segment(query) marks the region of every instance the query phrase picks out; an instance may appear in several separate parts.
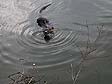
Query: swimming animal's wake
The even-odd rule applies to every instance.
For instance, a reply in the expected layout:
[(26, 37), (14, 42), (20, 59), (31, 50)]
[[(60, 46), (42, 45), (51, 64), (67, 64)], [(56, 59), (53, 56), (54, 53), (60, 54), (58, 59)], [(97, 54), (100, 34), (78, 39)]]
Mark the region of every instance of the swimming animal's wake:
[[(74, 46), (76, 41), (77, 35), (77, 33), (73, 31), (64, 31), (60, 29), (60, 30), (55, 32), (55, 36), (47, 44), (43, 38), (43, 34), (41, 33), (35, 34), (37, 35), (31, 35), (35, 32), (38, 31), (38, 27), (35, 23), (36, 20), (38, 16), (38, 12), (42, 4), (44, 5), (45, 7), (42, 8), (40, 12), (42, 12), (47, 6), (46, 7), (45, 5), (52, 2), (52, 0), (47, 0), (49, 1), (44, 0), (42, 1), (38, 1), (40, 2), (38, 5), (38, 2), (32, 3), (31, 2), (31, 1), (26, 0), (22, 2), (23, 1), (16, 1), (18, 0), (12, 1), (9, 0), (9, 5), (4, 6), (3, 10), (1, 11), (2, 13), (0, 16), (1, 20), (0, 21), (0, 54), (0, 61), (4, 63), (8, 63), (9, 64), (14, 65), (18, 64), (18, 59), (24, 59), (28, 61), (24, 63), (27, 67), (32, 66), (32, 63), (34, 63), (38, 65), (40, 67), (48, 67), (65, 64), (74, 60), (77, 60), (78, 56), (74, 56), (74, 52), (75, 52)], [(52, 13), (56, 13), (52, 11), (54, 10), (57, 11), (59, 14), (59, 10), (60, 12), (63, 4), (64, 6), (64, 1), (58, 1), (55, 3), (53, 3), (52, 8), (51, 10), (49, 6), (49, 8), (52, 12)], [(10, 11), (8, 8), (8, 7), (11, 9)], [(6, 13), (8, 11), (11, 13)], [(27, 4), (28, 5), (23, 5), (23, 4)], [(48, 6), (50, 5), (52, 4), (49, 4)], [(58, 8), (56, 7), (57, 5), (58, 7)], [(53, 16), (50, 14), (49, 14), (49, 15)], [(77, 53), (76, 51), (75, 55)], [(66, 8), (65, 9), (66, 11)]]
[[(55, 34), (54, 38), (49, 41), (51, 42), (46, 43), (42, 35), (44, 35), (40, 33), (34, 36), (34, 35), (31, 34), (35, 31), (29, 30), (31, 29), (26, 29), (26, 31), (22, 32), (22, 35), (20, 36), (18, 36), (17, 40), (16, 40), (19, 45), (20, 46), (24, 48), (25, 50), (25, 51), (21, 53), (27, 54), (27, 58), (28, 57), (33, 60), (34, 61), (32, 61), (26, 64), (28, 65), (34, 62), (37, 64), (41, 65), (45, 67), (46, 65), (46, 67), (51, 66), (64, 64), (70, 62), (74, 60), (73, 57), (74, 59), (74, 54), (72, 54), (76, 51), (73, 52), (73, 48), (70, 48), (74, 46), (77, 38), (77, 33), (76, 33), (72, 31), (56, 31)], [(25, 52), (26, 51), (28, 52)]]

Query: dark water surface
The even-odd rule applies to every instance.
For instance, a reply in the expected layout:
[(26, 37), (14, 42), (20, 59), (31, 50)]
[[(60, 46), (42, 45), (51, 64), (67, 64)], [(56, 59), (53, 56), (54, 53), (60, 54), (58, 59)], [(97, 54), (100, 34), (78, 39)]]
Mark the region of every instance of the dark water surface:
[[(22, 70), (24, 66), (24, 70), (32, 72), (32, 65), (36, 63), (38, 70), (39, 70), (41, 75), (47, 73), (44, 79), (42, 80), (47, 80), (49, 84), (73, 84), (73, 82), (71, 76), (71, 70), (70, 66), (71, 62), (74, 65), (74, 70), (78, 71), (75, 67), (77, 65), (81, 62), (82, 58), (80, 50), (86, 50), (82, 52), (89, 52), (89, 49), (94, 48), (95, 50), (94, 52), (90, 53), (87, 57), (86, 61), (83, 62), (83, 68), (82, 68), (79, 76), (78, 77), (77, 84), (112, 84), (112, 56), (111, 58), (112, 52), (112, 38), (111, 40), (112, 34), (112, 1), (110, 0), (0, 0), (0, 84), (8, 84), (8, 75)], [(40, 8), (48, 4), (48, 3), (52, 3), (52, 5), (42, 13), (43, 16), (48, 18), (54, 25), (54, 27), (58, 29), (55, 32), (55, 37), (48, 43), (46, 43), (42, 37), (42, 34), (38, 34), (34, 36), (31, 34), (40, 29), (36, 23), (36, 19), (40, 16), (38, 12)], [(36, 72), (35, 75), (37, 75)]]

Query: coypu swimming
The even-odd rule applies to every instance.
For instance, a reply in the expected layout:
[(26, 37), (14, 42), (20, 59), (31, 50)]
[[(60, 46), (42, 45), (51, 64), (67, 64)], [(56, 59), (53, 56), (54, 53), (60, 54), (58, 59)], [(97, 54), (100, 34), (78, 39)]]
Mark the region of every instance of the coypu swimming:
[[(48, 19), (42, 16), (41, 16), (37, 19), (38, 26), (42, 28), (41, 32), (43, 32), (44, 38), (45, 41), (48, 42), (53, 38), (54, 34), (54, 28), (52, 24), (50, 23)], [(44, 10), (49, 6), (52, 4), (49, 4), (45, 6), (40, 9), (39, 14), (41, 15), (41, 14), (43, 11)]]

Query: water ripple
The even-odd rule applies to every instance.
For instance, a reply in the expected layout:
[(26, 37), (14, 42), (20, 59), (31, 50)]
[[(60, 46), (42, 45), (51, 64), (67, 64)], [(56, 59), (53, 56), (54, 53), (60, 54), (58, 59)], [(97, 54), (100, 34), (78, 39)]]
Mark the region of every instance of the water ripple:
[[(0, 37), (2, 40), (0, 44), (2, 45), (0, 46), (1, 52), (1, 57), (0, 57), (3, 61), (3, 62), (7, 63), (14, 64), (18, 63), (18, 59), (22, 58), (28, 60), (25, 64), (28, 68), (29, 67), (33, 65), (30, 63), (35, 63), (39, 65), (41, 67), (47, 67), (57, 65), (61, 65), (70, 62), (74, 60), (78, 60), (76, 59), (80, 57), (75, 57), (74, 54), (75, 51), (73, 49), (76, 41), (77, 35), (77, 33), (73, 31), (60, 31), (60, 30), (55, 32), (55, 34), (54, 38), (49, 42), (47, 44), (43, 38), (41, 33), (34, 36), (34, 35), (31, 34), (35, 32), (32, 28), (34, 26), (30, 25), (27, 25), (25, 26), (24, 26), (22, 31), (20, 35), (14, 34), (16, 33), (8, 32), (4, 31), (6, 34), (6, 36), (5, 37), (3, 31), (1, 32), (1, 37)], [(2, 35), (3, 32), (3, 37)]]
[[(55, 33), (55, 37), (48, 43), (47, 44), (43, 38), (41, 33), (35, 36), (34, 36), (29, 32), (33, 32), (31, 33), (35, 32), (31, 30), (26, 27), (24, 31), (21, 34), (21, 36), (18, 36), (18, 38), (16, 40), (19, 45), (19, 46), (23, 47), (23, 48), (25, 51), (21, 53), (25, 55), (27, 54), (27, 55), (30, 59), (28, 60), (33, 59), (35, 58), (36, 59), (32, 61), (32, 63), (36, 61), (40, 64), (43, 64), (44, 67), (47, 62), (47, 65), (46, 66), (54, 65), (55, 64), (59, 64), (57, 63), (61, 64), (66, 63), (65, 61), (72, 60), (73, 58), (72, 56), (72, 58), (69, 56), (73, 55), (73, 50), (72, 52), (69, 50), (72, 50), (71, 47), (74, 46), (76, 39), (77, 35), (78, 34), (72, 31), (56, 31)], [(41, 59), (41, 63), (40, 61)], [(70, 53), (67, 53), (68, 52)]]
[[(48, 4), (48, 3), (53, 1), (54, 0), (49, 0), (35, 1), (31, 2), (30, 0), (21, 1), (23, 0), (13, 0), (15, 1), (10, 1), (10, 4), (8, 5), (11, 10), (8, 10), (8, 8), (4, 8), (6, 9), (1, 12), (4, 13), (0, 15), (0, 50), (0, 61), (6, 63), (14, 65), (17, 65), (19, 61), (19, 59), (24, 59), (28, 61), (24, 64), (29, 67), (32, 66), (33, 63), (38, 64), (38, 66), (43, 67), (55, 66), (65, 64), (74, 60), (77, 60), (79, 57), (78, 52), (74, 50), (77, 36), (77, 33), (73, 31), (61, 30), (61, 27), (59, 30), (55, 31), (55, 35), (53, 39), (49, 40), (51, 41), (47, 43), (44, 41), (42, 33), (40, 33), (36, 35), (31, 35), (36, 31), (38, 31), (37, 24), (35, 24), (36, 19), (34, 18), (38, 17), (38, 12), (41, 6), (42, 7), (44, 5)], [(49, 6), (48, 12), (50, 11), (53, 13), (46, 13), (48, 16), (53, 17), (53, 14), (57, 12), (57, 16), (61, 13), (62, 16), (64, 12), (61, 10), (66, 10), (66, 3), (67, 5), (69, 1), (67, 0), (63, 1), (59, 0), (60, 1), (55, 1), (51, 7), (51, 9)], [(8, 14), (7, 12), (8, 11), (12, 14)]]

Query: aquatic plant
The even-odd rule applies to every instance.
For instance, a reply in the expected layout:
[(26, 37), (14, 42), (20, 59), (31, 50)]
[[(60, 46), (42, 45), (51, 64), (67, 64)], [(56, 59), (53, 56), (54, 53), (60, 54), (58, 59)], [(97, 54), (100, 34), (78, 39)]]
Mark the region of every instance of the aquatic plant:
[(8, 76), (8, 78), (12, 80), (11, 81), (9, 84), (33, 84), (37, 82), (36, 80), (33, 80), (34, 77), (20, 72), (15, 73)]
[[(21, 72), (17, 72), (10, 75), (8, 77), (10, 80), (9, 84), (33, 84), (37, 83), (40, 84), (40, 82), (43, 78), (44, 76), (41, 77), (37, 79), (35, 77), (33, 74), (27, 73), (24, 71), (24, 68), (22, 64), (23, 71)], [(33, 64), (32, 72), (34, 70), (38, 70), (36, 68), (36, 66), (37, 65)], [(44, 81), (45, 84), (47, 84), (47, 81)], [(22, 61), (25, 59), (20, 59)], [(39, 71), (35, 71), (37, 72)]]
[[(91, 42), (89, 27), (89, 25), (88, 24), (84, 25), (86, 24), (82, 25), (83, 26), (87, 28), (87, 40), (85, 44), (85, 47), (83, 48), (81, 48), (81, 45), (76, 43), (75, 45), (76, 47), (79, 51), (81, 58), (79, 64), (77, 66), (73, 66), (75, 65), (71, 63), (70, 66), (70, 72), (71, 78), (73, 82), (73, 84), (76, 84), (80, 75), (81, 71), (83, 70), (83, 66), (86, 61), (89, 60), (99, 58), (97, 57), (92, 57), (92, 55), (91, 57), (92, 53), (96, 53), (97, 55), (96, 50), (97, 52), (97, 48), (96, 46), (98, 42), (100, 39), (102, 32), (102, 30), (104, 26), (102, 25), (96, 27), (98, 34), (94, 41), (92, 40)], [(9, 80), (10, 78), (10, 83), (8, 84), (34, 84), (36, 83), (41, 84), (40, 82), (43, 78), (45, 76), (38, 78), (40, 79), (34, 80), (36, 79), (35, 76), (31, 75), (33, 74), (25, 73), (24, 68), (22, 63), (21, 65), (23, 70), (21, 71), (23, 72), (20, 72), (14, 73), (8, 76)], [(31, 70), (36, 70), (35, 64), (33, 64), (33, 69)], [(43, 81), (44, 84), (47, 84), (47, 81)], [(25, 59), (19, 59), (22, 61)], [(78, 38), (80, 38), (79, 36)], [(37, 71), (38, 73), (38, 70)]]
[(102, 28), (103, 30), (104, 25), (97, 26), (97, 30), (98, 34), (95, 40), (93, 41), (90, 40), (89, 25), (87, 24), (76, 24), (82, 26), (83, 26), (87, 28), (87, 39), (85, 48), (81, 48), (80, 45), (76, 44), (75, 43), (76, 49), (77, 47), (81, 55), (81, 59), (78, 65), (77, 66), (73, 66), (75, 65), (71, 63), (70, 66), (70, 71), (71, 69), (70, 73), (71, 71), (70, 75), (71, 73), (71, 78), (73, 82), (73, 84), (76, 84), (79, 76), (83, 68), (84, 62), (86, 62), (88, 60), (95, 59), (99, 57), (93, 57), (91, 56), (93, 52), (94, 53), (96, 54), (97, 48), (96, 49), (96, 44), (100, 39), (102, 32)]

